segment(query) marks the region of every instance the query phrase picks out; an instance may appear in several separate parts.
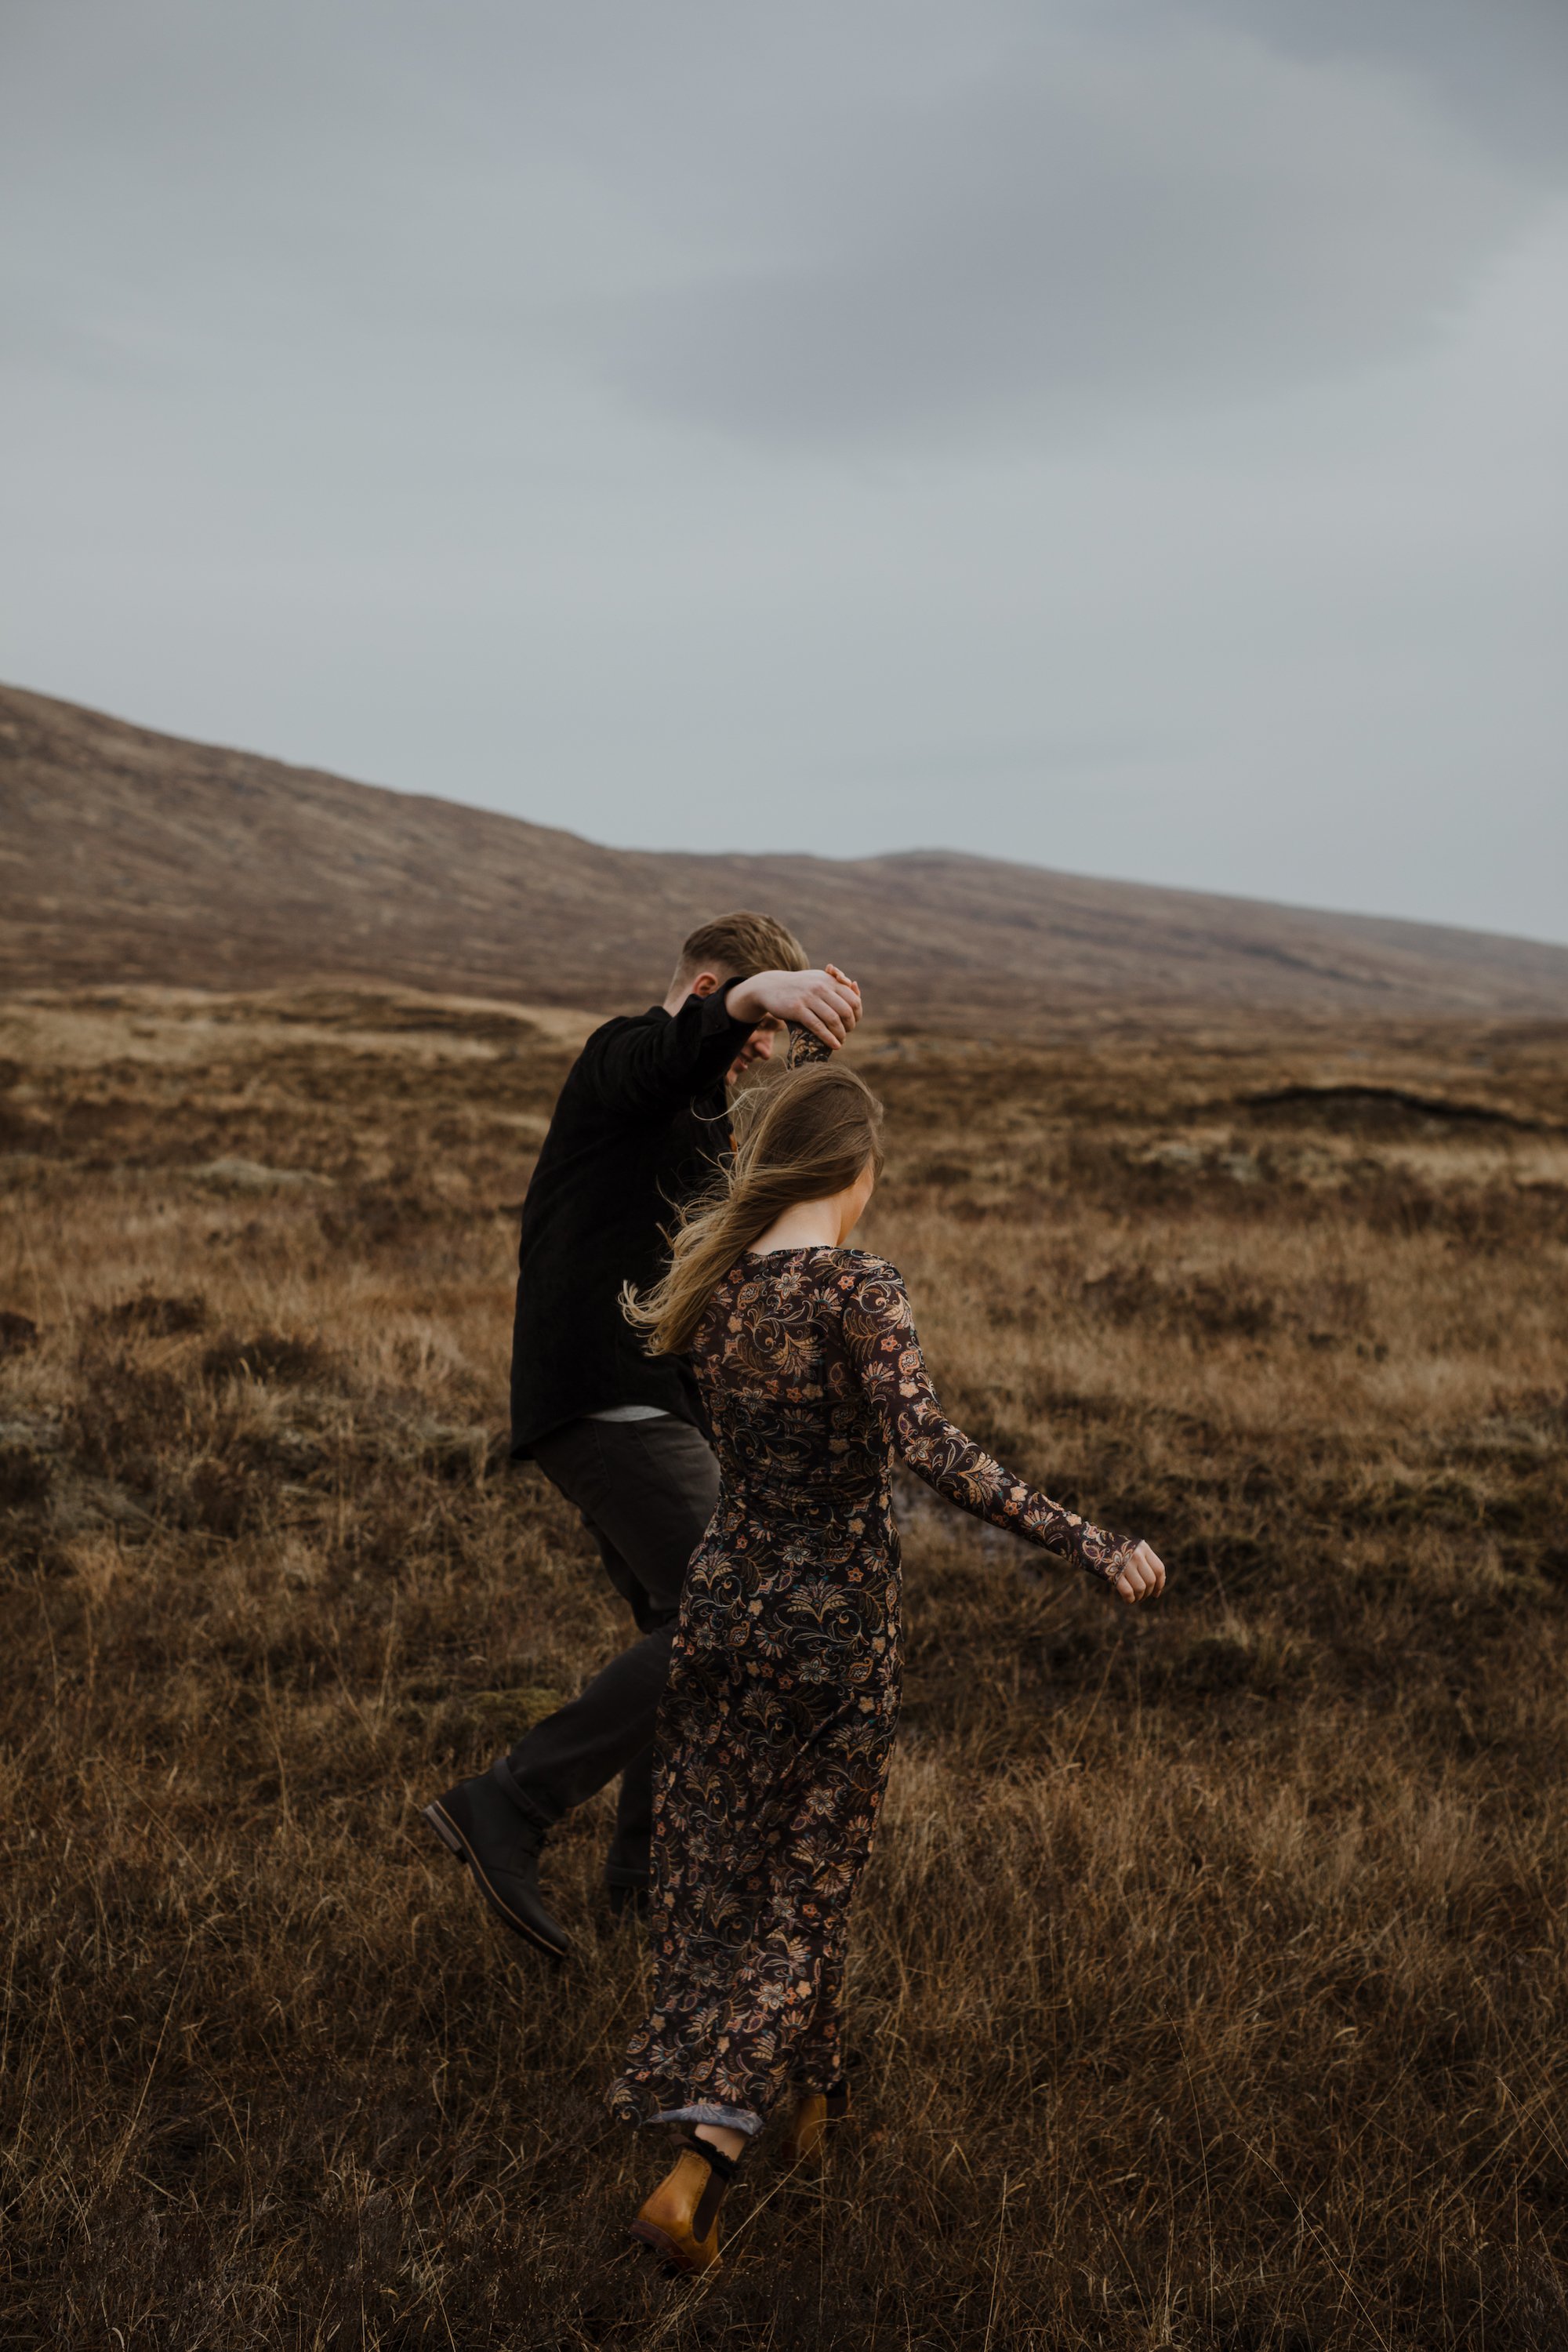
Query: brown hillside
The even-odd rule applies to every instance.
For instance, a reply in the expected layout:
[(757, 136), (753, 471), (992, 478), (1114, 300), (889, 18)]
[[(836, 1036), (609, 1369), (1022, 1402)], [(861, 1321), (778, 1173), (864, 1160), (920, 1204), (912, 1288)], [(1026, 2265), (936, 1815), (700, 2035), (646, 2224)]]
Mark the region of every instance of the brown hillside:
[(700, 917), (742, 902), (768, 907), (794, 923), (814, 952), (845, 961), (874, 992), (882, 1017), (972, 1020), (1005, 1013), (1024, 1026), (1055, 1008), (1130, 1005), (1331, 1013), (1562, 1015), (1568, 1013), (1568, 950), (1496, 936), (1100, 881), (943, 851), (859, 859), (630, 852), (601, 847), (567, 832), (164, 736), (58, 700), (0, 688), (0, 982), (13, 985), (142, 981), (234, 988), (333, 976), (552, 1003), (596, 1004), (647, 994), (668, 967), (671, 943)]

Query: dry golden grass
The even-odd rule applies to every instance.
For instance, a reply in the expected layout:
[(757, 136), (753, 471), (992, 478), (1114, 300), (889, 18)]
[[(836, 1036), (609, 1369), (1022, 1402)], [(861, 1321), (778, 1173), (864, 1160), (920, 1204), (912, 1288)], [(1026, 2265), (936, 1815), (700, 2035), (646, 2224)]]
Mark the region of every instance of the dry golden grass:
[[(551, 1977), (505, 1943), (414, 1818), (416, 1801), (484, 1759), (626, 1636), (579, 1529), (537, 1475), (506, 1470), (500, 1437), (516, 1203), (580, 1024), (444, 1001), (324, 992), (243, 1000), (147, 992), (0, 1005), (0, 1524), (5, 1535), (5, 2345), (228, 2352), (253, 2347), (1389, 2347), (1565, 2346), (1568, 1580), (1568, 1090), (1562, 1031), (1082, 1037), (1029, 1054), (885, 1035), (857, 1049), (889, 1101), (890, 1170), (868, 1236), (905, 1268), (949, 1408), (1024, 1467), (1162, 1549), (1173, 1580), (1159, 1609), (1131, 1613), (915, 1494), (908, 1499), (910, 1690), (885, 1833), (859, 1914), (854, 1993), (859, 2116), (822, 2184), (785, 2177), (763, 2147), (731, 2206), (731, 2261), (706, 2287), (666, 2280), (621, 2234), (661, 2151), (601, 2121), (596, 2097), (642, 1990), (638, 1942), (596, 1907), (601, 1810), (574, 1818), (548, 1863), (582, 1958)], [(1493, 1113), (1443, 1118), (1374, 1095), (1249, 1104), (1256, 1093), (1331, 1082)]]

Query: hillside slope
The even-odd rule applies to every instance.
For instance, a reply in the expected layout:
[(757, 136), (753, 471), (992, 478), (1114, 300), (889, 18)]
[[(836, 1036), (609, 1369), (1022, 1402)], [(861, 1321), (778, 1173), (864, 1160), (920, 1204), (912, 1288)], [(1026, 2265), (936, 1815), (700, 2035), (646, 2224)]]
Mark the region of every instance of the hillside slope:
[(329, 975), (569, 1004), (647, 999), (668, 971), (673, 943), (701, 917), (738, 904), (764, 907), (793, 923), (813, 953), (844, 961), (875, 993), (883, 1018), (1039, 1017), (1055, 1006), (1089, 1003), (1394, 1014), (1568, 1015), (1568, 950), (1468, 931), (1083, 878), (956, 853), (920, 852), (863, 859), (634, 852), (601, 847), (567, 832), (158, 734), (58, 700), (0, 688), (0, 985), (143, 981), (223, 987), (269, 985)]

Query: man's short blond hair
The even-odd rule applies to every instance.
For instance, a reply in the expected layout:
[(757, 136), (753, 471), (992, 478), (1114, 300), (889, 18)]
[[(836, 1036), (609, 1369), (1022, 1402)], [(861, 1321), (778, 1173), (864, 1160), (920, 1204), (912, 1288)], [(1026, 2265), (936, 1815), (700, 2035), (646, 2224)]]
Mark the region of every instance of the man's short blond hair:
[(676, 970), (676, 980), (691, 979), (703, 970), (714, 972), (719, 978), (748, 978), (760, 971), (808, 970), (806, 954), (795, 936), (773, 918), (742, 909), (722, 916), (698, 927), (683, 942)]

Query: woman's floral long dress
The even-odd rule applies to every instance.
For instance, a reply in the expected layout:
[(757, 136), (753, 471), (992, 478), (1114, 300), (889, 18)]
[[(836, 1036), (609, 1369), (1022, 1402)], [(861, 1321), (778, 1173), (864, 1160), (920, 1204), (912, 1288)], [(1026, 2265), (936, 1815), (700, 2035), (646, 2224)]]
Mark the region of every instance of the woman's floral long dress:
[(894, 1455), (966, 1511), (1067, 1555), (1107, 1581), (1117, 1576), (1134, 1542), (1103, 1533), (1015, 1477), (943, 1418), (926, 1373), (902, 1280), (889, 1262), (856, 1250), (815, 1247), (747, 1255), (718, 1287), (693, 1349), (722, 1475), (719, 1505), (689, 1567), (657, 1738), (651, 1927), (655, 2000), (608, 2096), (627, 2117), (710, 2104), (761, 2120), (784, 2085), (831, 2090), (838, 2076), (842, 1978), (848, 1908), (868, 1856), (886, 1782), (900, 1694), (900, 1550), (889, 1489)]

